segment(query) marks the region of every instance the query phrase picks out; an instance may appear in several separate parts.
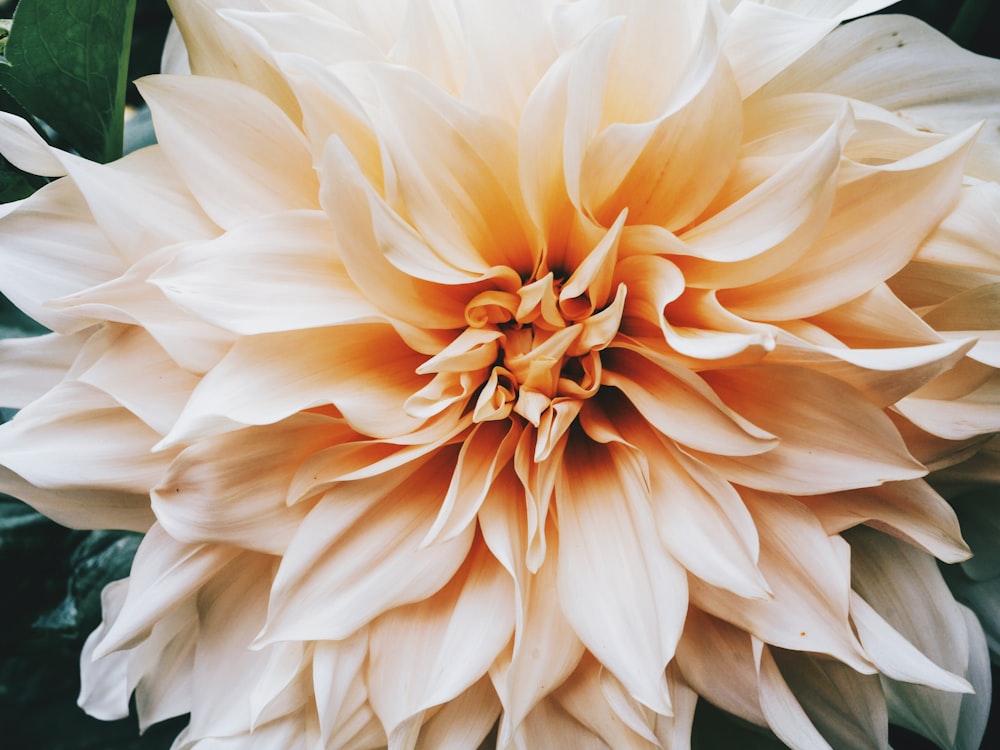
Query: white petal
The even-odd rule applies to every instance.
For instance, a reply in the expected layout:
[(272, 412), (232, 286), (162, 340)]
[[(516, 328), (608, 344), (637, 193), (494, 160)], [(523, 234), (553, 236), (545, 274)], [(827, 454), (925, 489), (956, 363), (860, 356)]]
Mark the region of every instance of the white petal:
[(472, 543), (473, 528), (451, 540), (420, 548), (447, 488), (440, 476), (454, 467), (455, 453), (444, 450), (441, 455), (373, 478), (343, 483), (330, 490), (305, 519), (284, 556), (273, 587), (268, 623), (257, 643), (264, 643), (295, 638), (314, 640), (346, 638), (362, 626), (394, 607), (424, 599), (440, 590), (461, 566)]
[(969, 692), (971, 688), (964, 679), (943, 669), (931, 661), (891, 625), (857, 593), (852, 591), (851, 598), (851, 616), (863, 645), (882, 674), (895, 680), (922, 685), (952, 692)]
[(311, 506), (305, 502), (288, 507), (285, 501), (291, 479), (303, 458), (330, 442), (332, 420), (318, 415), (300, 414), (276, 425), (263, 428), (250, 428), (199, 441), (179, 454), (163, 478), (152, 490), (152, 505), (162, 526), (178, 541), (188, 543), (218, 542), (281, 555)]
[(801, 368), (766, 366), (713, 371), (703, 374), (726, 404), (752, 422), (780, 439), (779, 444), (764, 454), (746, 458), (714, 455), (715, 451), (698, 453), (698, 458), (730, 481), (769, 491), (808, 495), (881, 484), (886, 481), (918, 478), (927, 472), (909, 453), (902, 439), (886, 415), (853, 389), (834, 378)]
[(142, 541), (133, 562), (128, 595), (120, 613), (95, 650), (97, 658), (117, 650), (130, 647), (142, 641), (154, 626), (170, 611), (196, 595), (205, 584), (239, 554), (239, 550), (219, 545), (183, 545), (170, 538), (158, 524), (154, 524)]
[[(181, 412), (186, 401), (197, 384), (197, 378), (177, 364), (157, 342), (142, 328), (134, 326), (125, 327), (107, 326), (90, 340), (82, 351), (74, 370), (76, 379), (106, 393), (162, 436), (167, 434)], [(150, 372), (156, 372), (155, 378), (148, 377)]]
[(414, 374), (422, 358), (403, 345), (389, 326), (365, 324), (244, 337), (238, 341), (223, 360), (199, 384), (171, 432), (160, 447), (231, 430), (244, 425), (274, 423), (305, 409), (333, 402), (357, 429), (380, 437), (407, 433), (421, 423), (402, 412), (402, 403), (427, 380)]
[(877, 15), (841, 26), (764, 91), (768, 94), (792, 90), (830, 92), (872, 103), (900, 113), (905, 121), (942, 132), (956, 132), (987, 118), (990, 124), (983, 130), (982, 139), (994, 145), (1000, 143), (997, 125), (999, 119), (1000, 61), (969, 53), (923, 22), (911, 17), (899, 15)]
[[(672, 659), (686, 611), (687, 588), (683, 568), (668, 555), (655, 533), (649, 502), (649, 485), (637, 458), (622, 445), (599, 446), (584, 439), (570, 442), (555, 490), (559, 519), (558, 585), (561, 604), (568, 620), (591, 652), (617, 676), (636, 699), (659, 713), (670, 714), (670, 700), (664, 674), (667, 663)], [(607, 497), (619, 498), (621, 502), (607, 503)]]
[(32, 174), (53, 177), (63, 176), (66, 172), (62, 164), (55, 154), (55, 150), (22, 118), (7, 112), (0, 112), (0, 153), (17, 168)]
[(129, 653), (112, 653), (96, 661), (93, 657), (96, 646), (104, 637), (119, 614), (124, 603), (129, 584), (127, 578), (107, 584), (101, 592), (102, 623), (86, 639), (80, 656), (81, 684), (78, 705), (89, 715), (105, 721), (126, 718), (129, 714), (129, 698), (128, 671)]
[(114, 278), (124, 271), (125, 264), (97, 226), (86, 204), (75, 185), (70, 180), (59, 180), (41, 188), (0, 219), (0, 272), (4, 294), (31, 317), (54, 331), (71, 332), (90, 325), (90, 320), (78, 321), (73, 316), (47, 309), (45, 303), (56, 298), (76, 293)]
[(692, 603), (713, 615), (728, 621), (774, 646), (831, 655), (860, 672), (869, 674), (875, 671), (851, 629), (848, 613), (851, 569), (850, 552), (845, 542), (838, 537), (828, 537), (812, 514), (792, 498), (771, 494), (759, 494), (743, 489), (742, 494), (757, 525), (761, 545), (759, 567), (773, 592), (773, 599), (743, 599), (700, 582), (695, 578), (690, 579)]
[(288, 212), (247, 222), (214, 240), (188, 245), (178, 250), (170, 262), (152, 274), (150, 281), (160, 287), (172, 301), (213, 325), (244, 335), (327, 326), (382, 317), (377, 309), (365, 300), (335, 257), (336, 238), (328, 219), (322, 212)]
[(32, 337), (0, 339), (0, 360), (4, 364), (0, 370), (0, 397), (5, 407), (22, 408), (54, 387), (63, 379), (80, 350), (93, 332), (88, 330), (67, 337), (56, 333)]
[(941, 496), (921, 479), (905, 482), (892, 482), (876, 487), (831, 494), (799, 498), (819, 519), (828, 533), (833, 534), (863, 523), (896, 536), (927, 551), (945, 562), (953, 563), (967, 560), (971, 553), (962, 536), (954, 510)]
[[(699, 695), (725, 711), (757, 726), (767, 726), (759, 700), (757, 669), (749, 633), (709, 614), (696, 607), (691, 607), (677, 651), (677, 664), (684, 679)], [(719, 674), (725, 674), (727, 679), (719, 679)]]
[(108, 396), (87, 385), (69, 382), (60, 385), (19, 412), (12, 421), (0, 426), (0, 463), (42, 489), (95, 489), (144, 494), (155, 484), (169, 462), (170, 456), (151, 452), (158, 435), (127, 410), (119, 406)]
[[(381, 720), (392, 745), (397, 746), (397, 737), (406, 736), (412, 724), (420, 725), (425, 710), (453, 700), (473, 686), (484, 674), (514, 632), (513, 582), (492, 556), (485, 544), (477, 542), (464, 564), (441, 590), (425, 600), (392, 610), (374, 621), (370, 629), (370, 653), (367, 672), (367, 680), (372, 706)], [(465, 717), (475, 725), (485, 724), (484, 735), (497, 715), (498, 702), (487, 680), (484, 689), (494, 700), (481, 702), (475, 715)], [(489, 714), (481, 722), (483, 710)]]
[(888, 714), (878, 675), (862, 675), (837, 661), (814, 656), (807, 653), (771, 650), (771, 654), (777, 663), (782, 676), (811, 721), (827, 741), (835, 747), (888, 750)]
[(853, 299), (901, 270), (915, 253), (920, 243), (947, 214), (959, 191), (965, 159), (977, 130), (973, 128), (900, 160), (879, 166), (850, 162), (841, 166), (838, 176), (838, 187), (832, 213), (824, 231), (805, 255), (786, 269), (763, 282), (720, 293), (720, 301), (735, 312), (755, 320), (785, 320), (811, 316)]
[(152, 113), (157, 136), (164, 153), (210, 217), (222, 227), (229, 228), (243, 221), (263, 215), (291, 209), (318, 208), (318, 180), (312, 168), (311, 155), (301, 133), (278, 107), (257, 90), (232, 82), (194, 76), (160, 76), (146, 79), (139, 85)]
[(768, 723), (777, 736), (793, 750), (831, 750), (830, 746), (814, 726), (783, 678), (767, 645), (755, 637), (752, 639), (753, 651), (759, 679), (759, 691), (761, 706)]
[[(490, 675), (504, 709), (498, 740), (499, 747), (507, 747), (534, 706), (559, 685), (573, 672), (585, 650), (560, 609), (555, 563), (543, 564), (534, 575), (526, 567), (527, 547), (527, 520), (519, 505), (525, 491), (509, 469), (497, 479), (478, 516), (484, 540), (515, 581), (517, 598), (515, 639), (511, 650), (499, 656), (491, 668)], [(558, 554), (558, 537), (551, 528), (546, 540), (553, 554)]]
[(500, 707), (497, 697), (488, 678), (484, 677), (459, 696), (445, 704), (423, 727), (416, 745), (416, 750), (465, 750), (465, 748), (480, 747), (496, 720)]
[(77, 185), (91, 210), (95, 221), (124, 260), (135, 262), (161, 247), (181, 241), (216, 236), (220, 230), (209, 218), (188, 190), (159, 146), (155, 145), (134, 152), (111, 164), (102, 165), (68, 154), (58, 155), (71, 180)]
[[(929, 555), (892, 538), (859, 526), (846, 534), (852, 544), (853, 588), (897, 631), (940, 667), (955, 674), (964, 675), (969, 664), (970, 638), (962, 612), (945, 585), (937, 566)], [(890, 708), (890, 720), (928, 736), (941, 746), (951, 746), (956, 735), (962, 696), (956, 693), (946, 693), (924, 686), (900, 682), (885, 678), (883, 682)], [(922, 670), (922, 681), (937, 678), (937, 674)], [(917, 661), (909, 661), (909, 668), (919, 668)]]

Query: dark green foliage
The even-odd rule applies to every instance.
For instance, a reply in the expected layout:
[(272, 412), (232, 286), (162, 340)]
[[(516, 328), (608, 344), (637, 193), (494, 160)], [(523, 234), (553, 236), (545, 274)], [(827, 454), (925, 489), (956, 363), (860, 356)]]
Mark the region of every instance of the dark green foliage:
[(87, 158), (107, 163), (121, 155), (127, 65), (136, 0), (20, 0), (5, 50), (6, 64), (0, 65), (0, 85), (23, 107), (58, 133), (60, 140)]

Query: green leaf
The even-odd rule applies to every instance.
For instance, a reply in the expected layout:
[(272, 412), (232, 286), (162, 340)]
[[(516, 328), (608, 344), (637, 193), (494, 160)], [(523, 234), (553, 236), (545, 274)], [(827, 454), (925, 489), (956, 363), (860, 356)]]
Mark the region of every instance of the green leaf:
[(35, 620), (34, 626), (56, 632), (68, 638), (78, 638), (94, 629), (101, 621), (101, 592), (108, 583), (128, 576), (134, 555), (141, 539), (141, 535), (129, 532), (113, 531), (94, 531), (89, 533), (74, 551), (70, 559), (71, 573), (66, 597), (56, 608)]
[(35, 336), (47, 332), (46, 328), (26, 315), (11, 303), (4, 295), (0, 294), (0, 338)]
[(964, 47), (970, 47), (983, 25), (990, 7), (994, 0), (965, 0), (948, 31), (949, 38)]
[[(31, 194), (39, 187), (46, 183), (46, 178), (30, 175), (16, 168), (0, 155), (0, 203), (5, 203), (21, 199)], [(0, 88), (0, 110), (17, 114), (23, 117), (30, 117), (9, 94)], [(0, 25), (0, 34), (5, 34), (4, 28)], [(4, 44), (5, 38), (0, 38), (0, 45)]]
[(28, 111), (56, 131), (62, 141), (85, 157), (103, 162), (118, 158), (122, 152), (123, 113), (129, 48), (136, 0), (20, 0), (5, 49), (6, 62), (0, 65), (0, 85)]

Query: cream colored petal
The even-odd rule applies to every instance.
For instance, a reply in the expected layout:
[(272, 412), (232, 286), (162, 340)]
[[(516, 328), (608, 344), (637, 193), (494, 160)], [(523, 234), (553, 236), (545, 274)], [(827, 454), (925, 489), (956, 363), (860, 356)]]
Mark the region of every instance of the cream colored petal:
[(935, 265), (994, 274), (1000, 273), (1000, 257), (995, 246), (995, 238), (1000, 235), (1000, 185), (989, 182), (963, 186), (958, 202), (950, 215), (945, 218), (925, 241), (916, 255), (916, 260)]
[(903, 482), (892, 482), (876, 487), (823, 495), (809, 496), (799, 498), (818, 518), (828, 533), (833, 534), (862, 523), (898, 537), (949, 563), (967, 560), (971, 553), (962, 537), (958, 520), (952, 507), (922, 479)]
[[(137, 716), (141, 733), (150, 726), (166, 719), (192, 712), (191, 685), (195, 651), (199, 627), (198, 611), (194, 598), (190, 598), (166, 614), (154, 624), (151, 632), (142, 642), (128, 652), (128, 684), (134, 691)], [(102, 658), (113, 659), (119, 651)]]
[(0, 339), (0, 397), (4, 406), (12, 408), (22, 408), (54, 387), (63, 379), (81, 349), (92, 334), (92, 330), (85, 330), (73, 335), (66, 336), (55, 333), (32, 337)]
[(992, 434), (1000, 430), (1000, 376), (995, 376), (983, 385), (964, 396), (950, 400), (927, 398), (922, 398), (917, 395), (905, 398), (898, 402), (895, 408), (909, 420), (925, 431), (950, 440), (959, 440)]
[[(611, 56), (625, 18), (618, 17), (609, 20), (594, 28), (571, 53), (562, 56), (567, 59), (567, 67), (554, 75), (551, 84), (555, 91), (546, 92), (556, 100), (540, 112), (532, 112), (531, 99), (524, 116), (562, 116), (562, 120), (545, 124), (562, 135), (560, 175), (569, 198), (576, 210), (582, 210), (582, 171), (588, 147), (600, 131), (604, 120), (605, 93), (607, 89)], [(557, 256), (550, 263), (550, 267), (561, 263)], [(620, 206), (618, 211), (608, 211), (616, 217), (620, 212)], [(561, 108), (565, 96), (565, 111)], [(545, 176), (555, 180), (557, 175)], [(558, 246), (550, 248), (559, 253)], [(535, 96), (541, 96), (537, 89)]]
[(306, 5), (299, 11), (286, 11), (273, 7), (268, 10), (236, 9), (224, 8), (218, 14), (235, 27), (240, 27), (245, 39), (256, 48), (260, 57), (276, 62), (280, 69), (282, 53), (296, 53), (309, 58), (324, 66), (330, 66), (343, 62), (384, 59), (382, 53), (373, 40), (332, 16), (325, 15), (314, 5)]
[(773, 448), (775, 441), (770, 434), (752, 424), (727, 407), (696, 375), (662, 361), (655, 361), (640, 348), (634, 353), (614, 346), (601, 354), (604, 368), (601, 384), (617, 388), (625, 394), (639, 412), (657, 429), (669, 437), (693, 449), (734, 456), (758, 456)]
[(77, 318), (101, 320), (142, 326), (180, 367), (196, 374), (202, 374), (219, 362), (234, 340), (233, 334), (203, 322), (170, 302), (158, 287), (147, 283), (148, 276), (172, 257), (177, 246), (169, 246), (135, 264), (120, 276), (92, 288), (60, 298), (48, 305), (60, 314), (67, 313)]
[(322, 492), (339, 482), (374, 477), (434, 452), (447, 443), (452, 442), (472, 425), (471, 415), (460, 416), (465, 406), (458, 404), (429, 421), (419, 429), (395, 439), (375, 440), (365, 439), (345, 424), (341, 425), (331, 447), (317, 452), (303, 461), (289, 487), (286, 500), (290, 505)]
[(974, 612), (964, 605), (959, 605), (969, 634), (970, 642), (970, 653), (969, 664), (966, 675), (975, 689), (974, 693), (963, 695), (956, 738), (956, 746), (962, 748), (982, 747), (985, 732), (989, 725), (992, 702), (992, 680), (990, 655), (984, 635), (982, 625)]
[(959, 340), (917, 347), (879, 348), (868, 349), (837, 347), (811, 347), (780, 346), (768, 358), (769, 362), (802, 366), (834, 377), (848, 384), (875, 404), (884, 407), (894, 404), (907, 395), (913, 393), (958, 364), (973, 347), (975, 341)]
[(602, 431), (611, 436), (620, 429), (622, 441), (638, 449), (644, 457), (650, 485), (650, 505), (660, 538), (670, 553), (691, 573), (716, 586), (741, 596), (764, 598), (768, 595), (767, 586), (756, 567), (759, 545), (754, 522), (737, 492), (731, 485), (657, 436), (636, 414), (616, 406), (608, 407), (608, 414), (601, 414), (594, 408), (587, 409), (580, 424), (588, 434), (596, 435), (595, 426), (600, 419)]
[[(190, 2), (179, 2), (175, 0), (171, 5), (175, 21), (183, 38), (191, 70), (198, 76), (213, 77), (248, 83), (264, 93), (293, 117), (297, 114), (295, 101), (284, 82), (273, 68), (259, 54), (243, 29), (223, 21), (219, 12), (223, 5), (219, 0), (194, 0)], [(266, 4), (260, 0), (227, 0), (224, 5), (228, 9), (241, 8), (251, 10), (265, 9)]]
[(787, 11), (783, 7), (742, 0), (732, 12), (723, 32), (723, 50), (735, 75), (742, 97), (747, 98), (816, 44), (838, 25), (838, 19), (821, 17), (813, 18)]
[(466, 82), (462, 94), (463, 101), (478, 111), (505, 119), (516, 127), (527, 97), (557, 56), (551, 29), (542, 4), (528, 0), (516, 0), (499, 5), (485, 4), (471, 0), (461, 0), (457, 5), (467, 48), (468, 66)]
[(909, 453), (901, 437), (885, 414), (848, 386), (831, 377), (804, 369), (781, 366), (761, 366), (727, 371), (714, 371), (704, 375), (729, 407), (781, 440), (770, 452), (752, 458), (721, 456), (717, 452), (699, 452), (697, 457), (730, 481), (768, 491), (808, 495), (877, 485), (887, 481), (911, 479), (923, 476), (927, 471)]
[(328, 445), (337, 433), (331, 434), (331, 419), (302, 413), (273, 426), (253, 427), (198, 442), (182, 451), (152, 491), (152, 506), (162, 526), (178, 541), (189, 543), (215, 542), (278, 555), (283, 553), (311, 506), (307, 502), (288, 506), (285, 499), (292, 477), (305, 457)]
[(82, 649), (80, 659), (81, 686), (77, 704), (89, 715), (100, 720), (109, 721), (125, 718), (129, 715), (130, 692), (128, 682), (129, 653), (112, 653), (96, 661), (93, 656), (97, 644), (103, 639), (121, 611), (129, 586), (127, 578), (107, 584), (101, 591), (102, 622), (87, 638)]
[[(631, 744), (642, 745), (647, 743), (658, 748), (661, 743), (652, 729), (660, 715), (638, 703), (626, 690), (620, 681), (606, 669), (601, 669), (597, 680), (601, 695), (586, 696), (589, 700), (580, 702), (585, 706), (589, 703), (596, 703), (603, 708), (603, 704), (610, 708), (611, 718), (618, 721), (611, 722), (605, 721), (616, 728), (621, 725), (646, 743), (637, 743), (633, 739)], [(568, 695), (571, 691), (567, 685), (558, 698), (562, 699), (564, 707), (571, 706)], [(589, 717), (601, 716), (601, 711), (586, 710)], [(628, 744), (617, 740), (610, 743), (615, 746)], [(601, 733), (608, 736), (606, 731)]]
[(725, 182), (737, 156), (742, 119), (739, 94), (728, 67), (707, 44), (684, 86), (694, 89), (663, 116), (639, 124), (616, 122), (608, 126), (588, 145), (582, 165), (580, 190), (582, 205), (599, 221), (608, 227), (623, 209), (629, 208), (629, 222), (633, 224), (655, 224), (678, 232), (699, 216)]
[(334, 403), (356, 430), (378, 437), (406, 433), (421, 423), (401, 412), (402, 403), (426, 381), (414, 373), (422, 358), (401, 344), (389, 326), (364, 324), (240, 338), (226, 357), (201, 381), (162, 447), (232, 430), (242, 425), (271, 424), (304, 409)]
[(570, 199), (564, 173), (564, 145), (568, 108), (568, 83), (575, 57), (563, 55), (555, 61), (526, 101), (518, 132), (518, 158), (520, 191), (528, 214), (536, 230), (536, 243), (545, 250), (560, 252), (560, 247), (564, 245), (575, 209)]
[(186, 75), (191, 75), (190, 63), (186, 46), (176, 21), (171, 20), (168, 28), (161, 59), (160, 72), (167, 74)]
[[(623, 750), (652, 750), (658, 742), (646, 723), (646, 715), (654, 712), (639, 705), (618, 681), (590, 654), (586, 654), (574, 673), (553, 695), (552, 699), (567, 713), (600, 738), (610, 747)], [(641, 733), (637, 732), (632, 724), (641, 724)], [(627, 720), (619, 716), (619, 710), (627, 715)]]
[(416, 745), (416, 750), (461, 750), (481, 746), (495, 723), (500, 710), (499, 702), (488, 678), (484, 677), (459, 696), (445, 704), (424, 724)]
[[(894, 629), (938, 665), (954, 674), (965, 675), (969, 664), (971, 641), (962, 612), (945, 585), (931, 556), (890, 537), (859, 527), (845, 535), (852, 543), (853, 587)], [(962, 696), (956, 693), (945, 693), (927, 687), (885, 679), (884, 683), (892, 721), (932, 737), (939, 744), (950, 747), (956, 735)], [(917, 662), (909, 661), (909, 668), (919, 667)]]
[(261, 215), (296, 209), (318, 208), (318, 178), (313, 170), (311, 156), (302, 134), (280, 109), (257, 90), (238, 83), (194, 76), (157, 76), (144, 79), (139, 85), (152, 113), (157, 137), (165, 155), (208, 215), (220, 226), (227, 229)]
[(68, 154), (59, 154), (61, 162), (87, 202), (97, 225), (106, 236), (124, 262), (132, 264), (163, 246), (182, 241), (216, 236), (221, 230), (209, 218), (182, 181), (160, 147), (156, 145), (133, 152), (111, 164), (102, 165)]
[(388, 195), (391, 203), (398, 198), (411, 224), (426, 241), (429, 248), (449, 264), (469, 274), (481, 274), (494, 265), (506, 265), (527, 276), (535, 269), (536, 259), (523, 231), (526, 221), (518, 189), (516, 146), (516, 131), (510, 126), (467, 108), (411, 71), (374, 65), (371, 70), (383, 113), (377, 124), (385, 149), (396, 171), (395, 194)]
[(388, 50), (398, 37), (405, 21), (409, 0), (371, 0), (361, 5), (353, 0), (293, 0), (281, 0), (281, 7), (290, 10), (296, 10), (298, 6), (312, 14), (316, 13), (319, 8), (376, 41), (383, 50)]
[(158, 524), (154, 524), (142, 541), (133, 562), (128, 593), (122, 610), (95, 650), (95, 659), (118, 650), (135, 646), (146, 638), (153, 627), (175, 608), (194, 598), (204, 585), (239, 555), (239, 550), (221, 545), (188, 545), (179, 543), (169, 537)]
[(67, 172), (57, 156), (59, 152), (48, 145), (29, 123), (22, 118), (7, 112), (1, 112), (0, 117), (0, 154), (18, 168), (32, 174), (58, 178)]
[[(812, 322), (837, 338), (840, 343), (846, 342), (852, 349), (873, 348), (884, 349), (938, 344), (944, 339), (902, 300), (890, 285), (880, 283), (860, 296), (810, 318)], [(843, 356), (851, 356), (848, 351)]]
[[(426, 710), (455, 699), (480, 680), (514, 631), (513, 582), (481, 541), (477, 540), (463, 565), (442, 589), (425, 600), (392, 610), (373, 621), (370, 630), (370, 653), (367, 670), (367, 680), (371, 704), (382, 722), (392, 747), (412, 748), (411, 743), (399, 743), (399, 738), (410, 734), (412, 726), (420, 727)], [(493, 699), (478, 702), (476, 715), (466, 716), (465, 720), (482, 729), (483, 737), (498, 714), (498, 701), (487, 679), (483, 689)], [(408, 679), (400, 680), (400, 673), (408, 675)]]
[(456, 96), (462, 89), (465, 81), (466, 53), (458, 11), (454, 2), (436, 2), (432, 0), (410, 0), (406, 6), (406, 11), (397, 40), (390, 53), (390, 60), (397, 65), (417, 71), (438, 86)]
[[(676, 663), (684, 679), (702, 697), (727, 712), (757, 726), (767, 726), (760, 704), (757, 671), (749, 633), (695, 607), (690, 607), (684, 631), (678, 646)], [(726, 675), (726, 679), (719, 679), (720, 674)]]
[(42, 489), (57, 490), (71, 488), (145, 494), (163, 473), (170, 459), (170, 454), (153, 454), (152, 447), (158, 437), (155, 432), (105, 394), (83, 384), (68, 382), (60, 385), (19, 412), (12, 421), (0, 426), (0, 463)]
[[(610, 61), (604, 108), (605, 121), (639, 122), (652, 119), (689, 100), (700, 88), (704, 75), (712, 69), (718, 56), (716, 17), (711, 3), (699, 0), (631, 0)], [(601, 10), (619, 13), (612, 7)]]
[(275, 56), (298, 100), (303, 113), (303, 128), (317, 168), (321, 168), (324, 150), (330, 137), (334, 135), (345, 143), (349, 151), (358, 162), (367, 181), (382, 193), (385, 179), (383, 172), (381, 146), (368, 113), (362, 101), (364, 93), (352, 89), (350, 76), (344, 74), (342, 67), (330, 68), (311, 58), (295, 52), (282, 52)]
[(751, 637), (753, 652), (758, 673), (760, 702), (762, 710), (770, 727), (780, 739), (793, 750), (831, 750), (831, 747), (812, 723), (782, 676), (769, 647), (756, 637)]
[(364, 676), (364, 665), (368, 652), (368, 630), (364, 627), (348, 638), (340, 641), (321, 641), (316, 643), (313, 661), (314, 688), (322, 741), (325, 747), (364, 748), (383, 747), (388, 743), (380, 723), (369, 705)]
[(1000, 143), (997, 127), (1000, 117), (997, 97), (1000, 90), (1000, 62), (966, 51), (926, 24), (912, 17), (880, 15), (858, 20), (839, 28), (772, 83), (763, 93), (767, 95), (785, 91), (826, 91), (869, 102), (900, 113), (905, 122), (943, 132), (956, 132), (987, 118), (990, 124), (984, 129), (982, 139), (994, 145)]
[(323, 212), (288, 212), (244, 223), (215, 240), (192, 244), (178, 250), (170, 262), (151, 275), (150, 281), (160, 287), (170, 300), (213, 325), (244, 335), (327, 326), (382, 318), (381, 313), (365, 300), (335, 256), (336, 239), (327, 217)]
[(563, 744), (576, 750), (611, 750), (610, 746), (597, 735), (560, 707), (552, 698), (540, 701), (525, 720), (517, 740), (518, 744), (509, 746), (503, 750), (513, 750), (513, 748), (558, 747)]
[(454, 468), (455, 452), (444, 451), (437, 457), (370, 479), (345, 482), (329, 491), (305, 519), (285, 554), (273, 586), (267, 626), (258, 638), (258, 645), (288, 639), (342, 639), (394, 607), (427, 598), (445, 586), (462, 564), (472, 542), (473, 528), (452, 540), (421, 549), (420, 544), (433, 521), (447, 487), (441, 478)]
[[(555, 490), (559, 521), (558, 583), (560, 601), (565, 615), (589, 650), (620, 679), (634, 698), (661, 714), (671, 714), (670, 699), (663, 672), (673, 655), (683, 624), (687, 591), (683, 569), (666, 551), (654, 531), (648, 482), (638, 458), (622, 445), (600, 446), (580, 438), (569, 442)], [(618, 497), (622, 502), (607, 504), (608, 497)]]
[[(813, 237), (828, 216), (843, 145), (854, 125), (845, 104), (840, 116), (807, 148), (790, 158), (786, 157), (784, 165), (758, 186), (736, 201), (680, 235), (689, 253), (699, 258), (727, 263), (746, 260), (764, 253), (785, 242), (809, 225), (818, 227), (807, 233)], [(728, 286), (723, 279), (716, 286)]]
[(475, 519), (499, 472), (507, 466), (513, 457), (522, 430), (517, 422), (482, 422), (475, 426), (463, 442), (453, 475), (439, 513), (423, 544), (432, 544), (438, 539), (449, 540), (463, 532)]
[(758, 320), (780, 320), (811, 316), (848, 301), (869, 290), (898, 271), (911, 259), (920, 243), (947, 214), (959, 191), (963, 164), (977, 129), (971, 129), (898, 161), (881, 166), (872, 166), (851, 162), (841, 166), (836, 197), (829, 222), (809, 253), (777, 275), (760, 283), (722, 293), (719, 299), (734, 312)]
[[(266, 674), (271, 652), (279, 646), (258, 650), (248, 648), (266, 613), (268, 591), (275, 565), (274, 557), (245, 553), (206, 583), (199, 593), (199, 631), (192, 676), (192, 711), (189, 731), (196, 737), (232, 737), (264, 728), (252, 726), (253, 686)], [(242, 686), (235, 691), (228, 686)]]
[(970, 357), (993, 367), (1000, 365), (1000, 352), (998, 352), (997, 333), (1000, 328), (1000, 313), (997, 308), (1000, 297), (1000, 283), (995, 282), (963, 291), (926, 312), (923, 317), (925, 322), (948, 337), (967, 338), (975, 337), (981, 339), (969, 353)]
[[(534, 575), (528, 572), (526, 563), (528, 534), (526, 513), (519, 507), (525, 491), (509, 469), (497, 479), (478, 516), (484, 540), (493, 554), (508, 571), (515, 583), (516, 619), (514, 641), (510, 649), (499, 656), (490, 669), (490, 676), (504, 710), (499, 729), (498, 746), (506, 748), (512, 743), (522, 723), (531, 710), (573, 672), (584, 652), (584, 648), (560, 609), (555, 563), (543, 564)], [(558, 537), (551, 527), (546, 538), (553, 555), (558, 555)]]
[[(185, 403), (198, 382), (195, 376), (178, 366), (144, 329), (132, 326), (107, 326), (90, 339), (81, 352), (73, 372), (78, 381), (103, 391), (161, 435), (167, 434), (182, 410)], [(155, 379), (147, 377), (150, 372), (158, 373)]]
[(690, 578), (691, 598), (694, 605), (747, 631), (771, 645), (792, 650), (811, 651), (832, 656), (862, 673), (870, 674), (875, 671), (853, 633), (848, 618), (851, 565), (849, 549), (840, 537), (828, 537), (814, 516), (801, 504), (786, 496), (759, 494), (744, 490), (743, 496), (757, 524), (761, 545), (759, 567), (774, 595), (769, 600), (743, 599)]
[(251, 726), (255, 728), (300, 711), (305, 705), (314, 706), (314, 695), (312, 681), (312, 664), (314, 644), (297, 641), (290, 641), (276, 644), (264, 651), (267, 658), (264, 668), (255, 674), (249, 694)]
[(965, 679), (944, 669), (933, 662), (888, 622), (866, 601), (857, 592), (851, 591), (851, 617), (860, 639), (883, 676), (902, 682), (922, 685), (944, 691), (960, 693), (969, 692), (972, 688)]
[(29, 482), (4, 466), (0, 466), (0, 492), (18, 498), (61, 525), (78, 529), (119, 529), (140, 532), (144, 532), (157, 520), (150, 507), (148, 493), (139, 494), (115, 491), (74, 488), (66, 490), (42, 489)]
[(850, 668), (835, 661), (803, 653), (769, 649), (792, 693), (823, 737), (834, 747), (888, 750), (888, 714), (884, 696), (877, 675), (860, 675)]
[(388, 260), (387, 249), (382, 246), (373, 214), (373, 190), (361, 172), (353, 156), (337, 138), (330, 138), (325, 149), (320, 173), (323, 185), (321, 198), (323, 206), (337, 231), (339, 251), (348, 273), (367, 298), (395, 317), (421, 328), (461, 328), (465, 326), (465, 305), (473, 295), (409, 275)]
[(59, 180), (41, 188), (0, 219), (0, 275), (3, 292), (16, 305), (34, 319), (52, 330), (69, 333), (91, 325), (92, 321), (49, 309), (44, 303), (56, 298), (76, 293), (114, 278), (125, 270), (125, 264), (97, 226), (86, 204), (75, 185), (70, 180)]
[(654, 732), (663, 750), (691, 750), (691, 738), (694, 716), (699, 697), (698, 693), (686, 682), (675, 660), (667, 667), (667, 679), (671, 694), (674, 717), (655, 716), (653, 723)]

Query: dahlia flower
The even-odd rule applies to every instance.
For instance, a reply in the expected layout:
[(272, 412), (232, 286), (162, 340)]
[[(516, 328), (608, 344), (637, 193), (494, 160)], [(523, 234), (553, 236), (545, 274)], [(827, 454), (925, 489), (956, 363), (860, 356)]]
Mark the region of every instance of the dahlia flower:
[[(177, 0), (165, 74), (141, 80), (159, 143), (103, 166), (48, 146), (18, 117), (0, 119), (0, 153), (25, 171), (58, 179), (0, 213), (1, 291), (53, 333), (0, 343), (3, 405), (21, 409), (0, 431), (0, 486), (66, 526), (144, 531), (130, 577), (103, 590), (104, 619), (83, 650), (81, 706), (100, 719), (125, 716), (133, 692), (141, 726), (190, 713), (174, 748), (476, 748), (496, 724), (497, 748), (687, 748), (699, 699), (771, 732), (791, 748), (886, 748), (888, 721), (916, 729), (946, 748), (977, 745), (990, 698), (987, 642), (977, 616), (953, 598), (937, 566), (969, 557), (952, 504), (994, 518), (971, 488), (996, 481), (1000, 415), (1000, 63), (966, 53), (914, 18), (884, 15), (841, 23), (889, 4), (884, 0), (507, 0)], [(996, 633), (996, 596), (968, 597)], [(968, 575), (988, 583), (999, 571), (995, 554)]]

